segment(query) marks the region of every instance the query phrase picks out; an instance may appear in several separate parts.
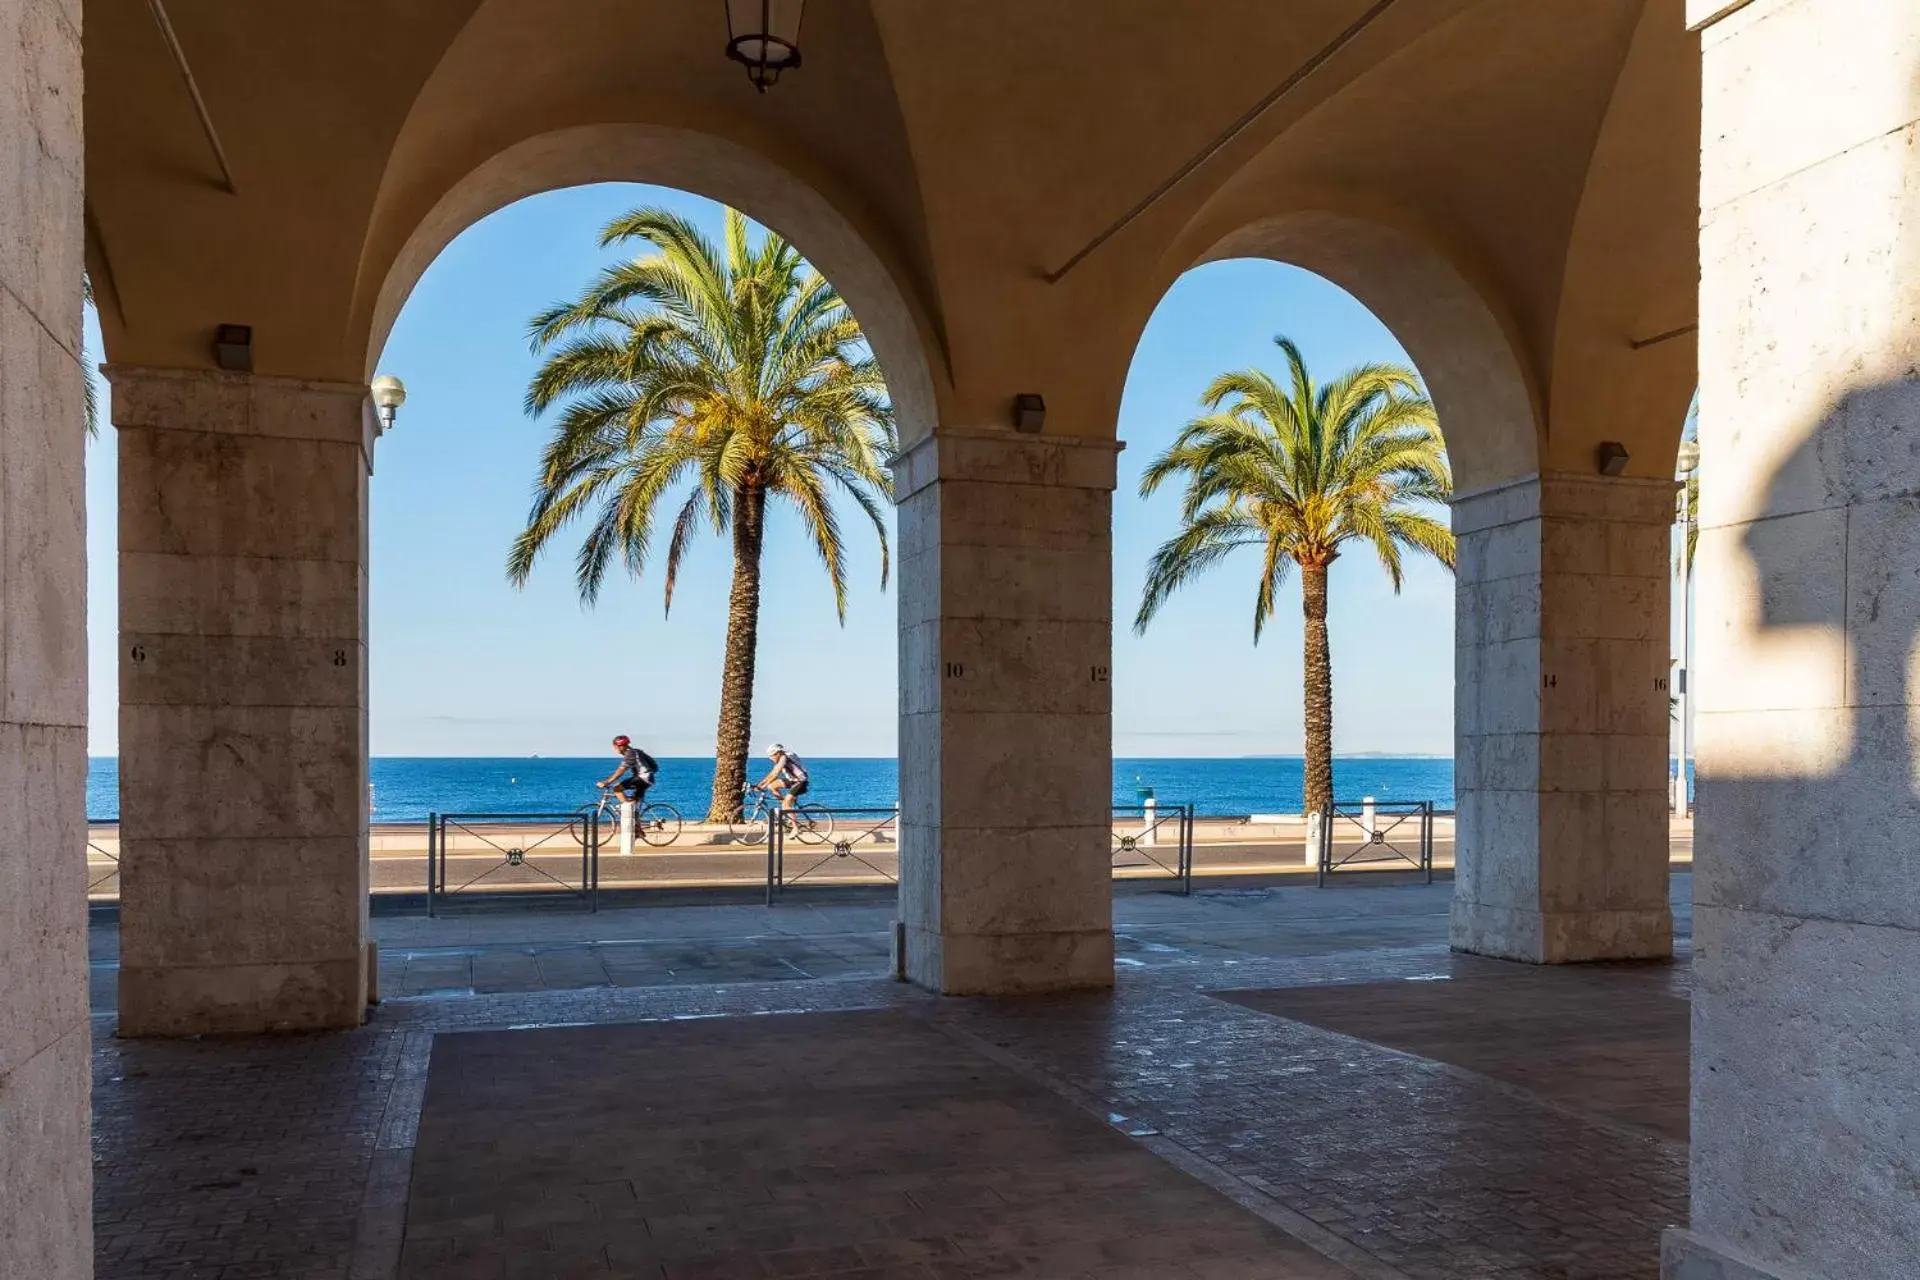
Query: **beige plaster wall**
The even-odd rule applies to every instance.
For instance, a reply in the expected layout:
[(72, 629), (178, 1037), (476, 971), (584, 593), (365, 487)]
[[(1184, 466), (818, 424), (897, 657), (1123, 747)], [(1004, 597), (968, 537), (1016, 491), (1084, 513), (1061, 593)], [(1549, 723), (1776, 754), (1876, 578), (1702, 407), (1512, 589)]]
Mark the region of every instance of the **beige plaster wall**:
[(609, 124), (572, 127), (527, 139), (486, 160), (443, 193), (392, 258), (370, 258), (362, 269), (384, 268), (384, 277), (362, 280), (361, 290), (374, 291), (366, 368), (371, 376), (392, 324), (422, 273), (454, 237), (488, 214), (526, 196), (569, 186), (614, 180), (645, 181), (701, 194), (737, 209), (785, 236), (830, 280), (852, 308), (884, 372), (903, 439), (914, 440), (931, 433), (938, 406), (935, 372), (939, 344), (922, 306), (903, 289), (895, 273), (850, 221), (821, 195), (763, 153), (713, 135), (655, 125)]
[(85, 686), (85, 587), (81, 330), (81, 119), (80, 6), (76, 0), (0, 0), (0, 170), (9, 185), (0, 194), (0, 1276), (79, 1280), (91, 1276), (91, 1161), (88, 1136), (90, 1074), (85, 914), (74, 895), (84, 892)]
[[(882, 333), (912, 331), (930, 377), (895, 375), (911, 419), (1003, 427), (1016, 392), (1047, 396), (1050, 434), (1109, 439), (1139, 329), (1172, 279), (1241, 228), (1302, 210), (1335, 213), (1412, 233), (1476, 292), (1513, 349), (1542, 441), (1583, 461), (1601, 430), (1628, 438), (1636, 474), (1663, 475), (1690, 388), (1686, 340), (1633, 353), (1632, 341), (1691, 320), (1691, 125), (1668, 127), (1698, 92), (1680, 1), (1407, 0), (1388, 9), (1202, 164), (1187, 167), (1224, 129), (1328, 46), (1356, 17), (1349, 1), (1064, 1), (1000, 8), (847, 1), (808, 11), (805, 67), (762, 96), (724, 56), (719, 10), (672, 0), (419, 0), (397, 9), (376, 0), (342, 0), (323, 6), (186, 6), (174, 18), (237, 176), (229, 194), (141, 0), (94, 0), (99, 19), (85, 55), (103, 90), (89, 104), (90, 257), (107, 295), (102, 317), (113, 359), (155, 367), (205, 366), (214, 324), (255, 324), (257, 368), (266, 373), (356, 380), (423, 252), (494, 201), (541, 188), (530, 175), (555, 156), (550, 140), (584, 130), (694, 136), (759, 158), (819, 197), (843, 224), (829, 233), (759, 181), (711, 187), (787, 229), (825, 264), (843, 240), (879, 266), (909, 323), (868, 302), (863, 319)], [(702, 159), (611, 141), (597, 166), (578, 154), (557, 181), (621, 178), (704, 185)], [(1455, 434), (1489, 433), (1491, 459), (1462, 469), (1487, 484), (1532, 473), (1538, 448), (1507, 457), (1512, 414), (1456, 413)], [(832, 268), (851, 297), (871, 274), (853, 253)], [(1067, 272), (1065, 266), (1155, 191), (1158, 197)]]

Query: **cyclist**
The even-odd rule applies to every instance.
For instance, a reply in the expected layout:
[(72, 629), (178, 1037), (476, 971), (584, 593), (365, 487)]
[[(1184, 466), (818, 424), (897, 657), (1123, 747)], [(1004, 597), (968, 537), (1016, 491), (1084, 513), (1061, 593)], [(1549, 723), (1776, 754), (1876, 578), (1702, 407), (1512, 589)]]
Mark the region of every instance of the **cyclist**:
[(781, 743), (773, 743), (766, 752), (773, 763), (772, 771), (758, 784), (779, 797), (783, 811), (791, 811), (799, 798), (805, 795), (809, 788), (809, 775), (804, 764), (798, 756), (790, 752)]
[(658, 771), (657, 762), (643, 750), (633, 745), (629, 736), (622, 734), (611, 739), (614, 753), (621, 758), (621, 764), (609, 777), (597, 784), (604, 790), (617, 784), (624, 798), (634, 803), (637, 809), (643, 807), (646, 792), (656, 779)]

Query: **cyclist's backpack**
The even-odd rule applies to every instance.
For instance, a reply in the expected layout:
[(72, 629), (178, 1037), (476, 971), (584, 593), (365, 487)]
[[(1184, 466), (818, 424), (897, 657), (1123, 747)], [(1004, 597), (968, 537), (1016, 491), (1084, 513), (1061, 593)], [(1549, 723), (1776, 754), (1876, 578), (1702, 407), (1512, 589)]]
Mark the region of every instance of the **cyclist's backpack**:
[(645, 781), (650, 785), (657, 779), (659, 768), (657, 761), (642, 749), (633, 746), (633, 751), (638, 763), (645, 772)]
[(792, 770), (794, 781), (804, 783), (809, 781), (808, 771), (799, 757), (789, 752), (786, 756), (787, 761)]

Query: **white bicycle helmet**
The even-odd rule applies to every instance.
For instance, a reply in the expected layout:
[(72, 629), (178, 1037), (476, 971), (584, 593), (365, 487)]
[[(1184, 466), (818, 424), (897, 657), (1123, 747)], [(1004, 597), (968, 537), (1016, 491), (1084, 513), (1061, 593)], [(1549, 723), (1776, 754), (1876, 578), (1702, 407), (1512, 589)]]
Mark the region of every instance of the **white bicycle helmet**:
[(785, 753), (786, 750), (782, 744), (776, 742), (770, 745), (767, 750), (767, 755), (771, 758)]

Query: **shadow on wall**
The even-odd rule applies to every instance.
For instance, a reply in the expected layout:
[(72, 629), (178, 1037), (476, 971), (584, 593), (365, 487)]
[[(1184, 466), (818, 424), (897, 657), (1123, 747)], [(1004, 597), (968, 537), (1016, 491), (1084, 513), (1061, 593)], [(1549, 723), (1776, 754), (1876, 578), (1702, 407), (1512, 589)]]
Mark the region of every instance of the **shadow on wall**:
[[(1693, 1026), (1693, 1229), (1712, 1244), (1733, 1246), (1765, 1265), (1793, 1264), (1820, 1275), (1893, 1276), (1920, 1248), (1920, 1104), (1913, 1093), (1915, 1045), (1920, 1043), (1920, 797), (1916, 796), (1914, 653), (1920, 627), (1920, 368), (1887, 367), (1917, 336), (1897, 329), (1867, 337), (1858, 358), (1881, 376), (1843, 395), (1768, 477), (1763, 498), (1747, 509), (1704, 493), (1718, 519), (1753, 519), (1703, 536), (1725, 535), (1701, 585), (1718, 603), (1702, 622), (1719, 630), (1701, 667), (1706, 689), (1695, 877), (1697, 990)], [(1703, 419), (1709, 457), (1766, 445)], [(1912, 323), (1912, 305), (1885, 307), (1888, 326)], [(1910, 270), (1881, 294), (1917, 290)]]

